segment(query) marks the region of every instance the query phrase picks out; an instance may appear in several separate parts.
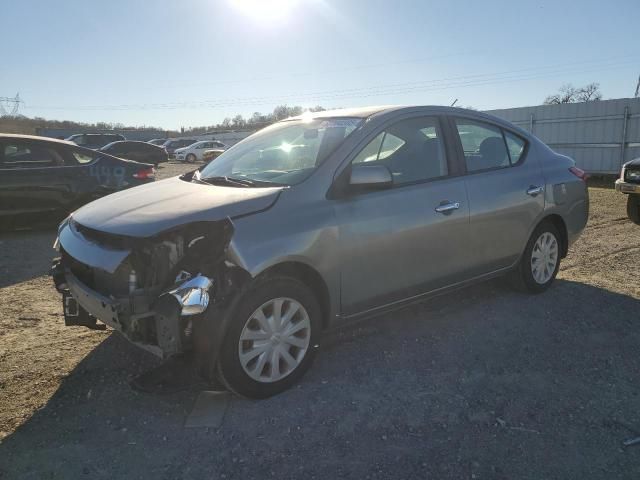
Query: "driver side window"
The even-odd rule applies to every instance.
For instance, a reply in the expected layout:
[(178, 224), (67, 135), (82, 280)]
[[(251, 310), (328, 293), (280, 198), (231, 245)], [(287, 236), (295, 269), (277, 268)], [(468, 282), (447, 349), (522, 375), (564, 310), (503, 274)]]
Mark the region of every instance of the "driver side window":
[(421, 117), (401, 121), (391, 126), (377, 136), (368, 144), (361, 151), (352, 162), (353, 165), (358, 164), (384, 165), (391, 171), (395, 185), (407, 184), (430, 180), (448, 175), (448, 168), (440, 129), (437, 118), (431, 117)]

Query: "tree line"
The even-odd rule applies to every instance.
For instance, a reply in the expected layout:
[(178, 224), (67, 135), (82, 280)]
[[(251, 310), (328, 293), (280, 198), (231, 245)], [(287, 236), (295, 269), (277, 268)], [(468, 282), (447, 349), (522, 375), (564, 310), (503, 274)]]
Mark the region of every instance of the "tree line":
[[(93, 123), (64, 120), (51, 120), (40, 117), (31, 118), (21, 115), (0, 117), (0, 132), (9, 133), (35, 134), (37, 128), (66, 129), (78, 131), (133, 130), (137, 131), (164, 130), (153, 126), (131, 126), (118, 122), (97, 122)], [(225, 118), (219, 123), (206, 126), (192, 127), (181, 131), (173, 130), (166, 131), (169, 136), (188, 134), (194, 135), (213, 130), (230, 129), (259, 128), (289, 117), (302, 114), (306, 110), (313, 112), (323, 111), (326, 109), (319, 105), (308, 109), (298, 106), (279, 105), (275, 107), (271, 113), (254, 112), (251, 117), (245, 118), (241, 115)]]
[(305, 111), (316, 112), (325, 111), (326, 109), (319, 105), (306, 109), (300, 106), (279, 105), (275, 107), (271, 113), (254, 112), (250, 117), (246, 118), (239, 114), (233, 117), (225, 117), (221, 123), (207, 126), (194, 127), (184, 130), (183, 134), (199, 134), (213, 130), (220, 130), (254, 128), (259, 128), (289, 117), (300, 115)]

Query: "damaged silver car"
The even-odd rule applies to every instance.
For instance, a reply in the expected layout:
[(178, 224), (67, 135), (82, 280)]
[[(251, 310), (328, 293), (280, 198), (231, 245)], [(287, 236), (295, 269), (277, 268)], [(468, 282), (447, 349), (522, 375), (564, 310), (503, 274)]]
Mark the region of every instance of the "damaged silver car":
[(542, 292), (553, 282), (562, 259), (587, 223), (588, 199), (584, 175), (569, 158), (555, 153), (532, 135), (500, 119), (480, 113), (448, 107), (373, 107), (308, 114), (276, 123), (238, 143), (200, 171), (111, 195), (79, 209), (60, 225), (57, 246), (61, 252), (52, 269), (57, 289), (62, 293), (66, 324), (101, 328), (108, 324), (138, 345), (163, 358), (192, 350), (201, 360), (203, 374), (218, 376), (232, 391), (257, 399), (279, 393), (297, 381), (310, 365), (325, 329), (346, 320), (384, 312), (446, 291), (503, 274), (511, 274), (515, 283), (530, 292)]

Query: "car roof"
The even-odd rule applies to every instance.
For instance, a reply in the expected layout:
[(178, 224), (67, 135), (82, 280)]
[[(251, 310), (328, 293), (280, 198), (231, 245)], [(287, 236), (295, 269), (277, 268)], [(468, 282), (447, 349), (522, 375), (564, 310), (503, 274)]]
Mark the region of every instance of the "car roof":
[(380, 106), (372, 106), (327, 110), (316, 112), (306, 112), (300, 115), (284, 119), (287, 120), (295, 120), (313, 118), (339, 118), (343, 117), (348, 118), (366, 118), (380, 112), (395, 110), (399, 108), (403, 108), (402, 106), (386, 105)]
[(105, 132), (80, 132), (82, 133), (78, 133), (70, 135), (70, 137), (80, 136), (84, 135), (91, 136), (116, 136), (123, 137), (123, 135), (119, 133)]
[(31, 135), (13, 134), (0, 133), (0, 139), (17, 139), (35, 141), (46, 142), (50, 142), (68, 145), (77, 146), (76, 144), (70, 141), (57, 139), (55, 138), (40, 136)]
[(410, 113), (423, 113), (426, 115), (456, 115), (469, 117), (489, 121), (518, 132), (522, 135), (531, 138), (530, 134), (521, 128), (507, 121), (496, 116), (475, 110), (448, 106), (436, 105), (388, 105), (384, 106), (375, 106), (329, 110), (318, 112), (305, 112), (304, 114), (282, 120), (283, 121), (330, 118), (365, 118), (382, 116), (387, 114)]

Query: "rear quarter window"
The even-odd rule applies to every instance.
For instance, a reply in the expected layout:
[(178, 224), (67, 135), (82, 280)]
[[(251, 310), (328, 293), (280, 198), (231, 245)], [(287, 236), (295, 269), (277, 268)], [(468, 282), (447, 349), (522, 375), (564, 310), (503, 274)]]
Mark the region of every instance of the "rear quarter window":
[(520, 137), (510, 132), (505, 130), (504, 133), (508, 149), (512, 164), (517, 164), (522, 158), (526, 145), (526, 141)]
[(90, 163), (95, 160), (96, 157), (97, 159), (97, 155), (87, 152), (77, 150), (73, 150), (72, 155), (79, 164), (86, 164)]

